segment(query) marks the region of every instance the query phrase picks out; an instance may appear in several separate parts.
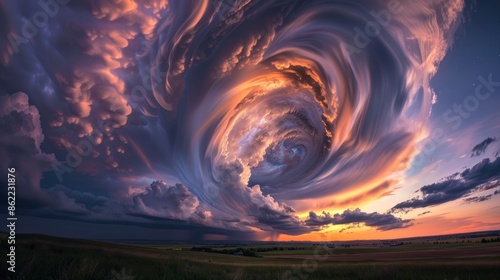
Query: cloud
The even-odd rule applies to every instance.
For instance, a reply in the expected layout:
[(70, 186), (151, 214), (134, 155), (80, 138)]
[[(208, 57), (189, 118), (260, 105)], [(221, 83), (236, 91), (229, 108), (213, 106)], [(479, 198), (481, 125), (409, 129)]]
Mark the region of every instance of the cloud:
[(334, 225), (355, 224), (363, 223), (366, 226), (373, 227), (378, 230), (385, 231), (400, 228), (405, 228), (412, 225), (411, 220), (398, 218), (393, 215), (388, 213), (382, 214), (376, 212), (370, 213), (363, 212), (358, 208), (354, 210), (346, 210), (340, 214), (334, 214), (333, 216), (329, 213), (323, 212), (323, 215), (319, 215), (311, 211), (308, 218), (305, 222), (307, 226), (316, 227), (322, 227), (330, 224)]
[(363, 226), (359, 223), (355, 223), (351, 225), (343, 228), (340, 231), (339, 229), (339, 233), (341, 233), (349, 229), (360, 228)]
[(282, 209), (277, 210), (272, 208), (268, 205), (263, 205), (265, 206), (259, 207), (259, 211), (256, 217), (259, 223), (266, 225), (271, 226), (274, 231), (291, 235), (298, 235), (306, 233), (313, 231), (305, 225), (297, 216), (291, 214), (290, 208), (284, 206), (284, 210)]
[(473, 147), (471, 157), (477, 156), (481, 155), (485, 153), (485, 151), (489, 145), (498, 140), (497, 138), (488, 137), (480, 143)]
[[(5, 171), (8, 168), (15, 168), (16, 186), (16, 198), (19, 204), (31, 207), (35, 207), (47, 204), (50, 200), (48, 196), (40, 190), (39, 183), (42, 177), (42, 173), (51, 169), (51, 164), (56, 161), (53, 154), (47, 154), (41, 151), (41, 144), (44, 140), (44, 136), (40, 122), (40, 115), (38, 109), (34, 106), (30, 106), (28, 97), (25, 93), (19, 92), (12, 95), (6, 95), (0, 96), (0, 168)], [(2, 195), (6, 194), (7, 187)]]
[(185, 185), (181, 184), (176, 184), (172, 186), (168, 186), (165, 182), (159, 181), (154, 181), (150, 186), (146, 188), (141, 192), (132, 195), (131, 198), (133, 202), (133, 209), (138, 213), (158, 217), (185, 220), (192, 218), (198, 219), (208, 217), (210, 216), (210, 212), (202, 210), (199, 200), (189, 191)]
[(109, 200), (109, 198), (91, 193), (87, 191), (80, 191), (75, 189), (71, 189), (63, 185), (58, 184), (49, 188), (43, 188), (42, 191), (50, 196), (51, 201), (50, 206), (42, 208), (44, 211), (53, 212), (56, 214), (62, 215), (69, 214), (67, 215), (89, 216), (101, 213), (103, 207)]
[(51, 211), (59, 212), (61, 214), (68, 214), (71, 216), (85, 215), (89, 215), (91, 212), (87, 209), (85, 205), (77, 202), (74, 198), (68, 196), (64, 191), (60, 190), (51, 190), (47, 193), (51, 195), (52, 201), (53, 207), (52, 205)]
[[(483, 159), (482, 161), (458, 174), (454, 174), (443, 181), (424, 186), (418, 190), (422, 193), (422, 197), (418, 197), (399, 203), (392, 208), (392, 211), (407, 211), (413, 209), (442, 204), (451, 201), (461, 198), (478, 191), (482, 191), (497, 187), (500, 176), (500, 157), (497, 157), (493, 162), (488, 158)], [(477, 200), (481, 200), (479, 197)]]
[(486, 201), (492, 198), (493, 194), (489, 194), (489, 195), (478, 196), (470, 197), (465, 198), (464, 201), (467, 203), (476, 203)]
[(416, 216), (421, 216), (431, 213), (431, 211), (425, 211), (421, 213)]

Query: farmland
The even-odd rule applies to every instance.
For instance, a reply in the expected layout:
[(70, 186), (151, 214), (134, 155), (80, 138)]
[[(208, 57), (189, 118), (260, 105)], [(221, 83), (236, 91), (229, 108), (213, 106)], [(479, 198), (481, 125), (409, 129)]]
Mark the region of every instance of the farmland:
[[(382, 247), (375, 244), (358, 244), (348, 247), (344, 245), (327, 247), (323, 244), (302, 244), (278, 243), (273, 245), (259, 244), (252, 244), (233, 246), (176, 244), (172, 245), (161, 245), (147, 244), (135, 245), (60, 238), (38, 235), (19, 235), (17, 247), (17, 270), (15, 274), (7, 273), (3, 266), (1, 279), (192, 279), (390, 279), (496, 279), (500, 274), (500, 242), (462, 242), (458, 240), (451, 242), (407, 242), (396, 246)], [(244, 256), (236, 254), (241, 250), (256, 252), (255, 256)], [(6, 237), (2, 235), (1, 246), (3, 251), (7, 251)], [(209, 253), (198, 249), (202, 247), (212, 248)]]

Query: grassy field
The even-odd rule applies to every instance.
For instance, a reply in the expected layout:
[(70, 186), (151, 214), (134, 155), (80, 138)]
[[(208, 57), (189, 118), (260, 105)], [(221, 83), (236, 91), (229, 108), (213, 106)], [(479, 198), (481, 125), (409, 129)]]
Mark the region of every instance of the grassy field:
[[(393, 247), (359, 246), (347, 248), (333, 248), (327, 253), (326, 249), (315, 255), (316, 247), (309, 246), (296, 250), (290, 250), (286, 247), (282, 250), (264, 252), (258, 253), (259, 257), (250, 257), (180, 250), (181, 246), (144, 246), (119, 244), (58, 238), (35, 235), (18, 235), (16, 250), (16, 274), (7, 273), (6, 261), (2, 261), (0, 279), (76, 279), (130, 279), (173, 279), (177, 280), (190, 279), (294, 279), (441, 279), (459, 280), (476, 279), (499, 279), (500, 273), (500, 243), (409, 244)], [(7, 253), (6, 239), (1, 237), (2, 256)], [(257, 249), (255, 245), (245, 249)], [(190, 246), (182, 245), (186, 249)]]

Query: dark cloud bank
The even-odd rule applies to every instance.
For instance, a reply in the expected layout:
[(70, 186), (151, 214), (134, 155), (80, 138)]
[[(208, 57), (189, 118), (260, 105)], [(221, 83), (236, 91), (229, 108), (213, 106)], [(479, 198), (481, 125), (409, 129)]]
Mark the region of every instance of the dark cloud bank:
[[(491, 161), (488, 157), (484, 159), (472, 167), (467, 169), (460, 173), (456, 173), (442, 181), (427, 185), (419, 189), (422, 196), (399, 203), (392, 208), (392, 212), (403, 211), (437, 205), (456, 200), (464, 197), (466, 202), (480, 202), (490, 199), (492, 195), (468, 197), (472, 194), (498, 187), (500, 176), (500, 156)], [(495, 195), (499, 191), (495, 191)]]

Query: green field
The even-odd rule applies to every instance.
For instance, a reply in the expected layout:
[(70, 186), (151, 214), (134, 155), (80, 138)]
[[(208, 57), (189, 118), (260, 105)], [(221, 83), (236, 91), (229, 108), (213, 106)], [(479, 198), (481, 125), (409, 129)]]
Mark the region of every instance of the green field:
[[(179, 279), (256, 279), (260, 280), (271, 279), (431, 279), (496, 279), (500, 276), (500, 243), (409, 244), (393, 247), (359, 246), (347, 248), (333, 248), (326, 254), (326, 249), (315, 255), (316, 246), (299, 246), (301, 250), (290, 250), (285, 244), (281, 250), (258, 253), (258, 257), (249, 257), (214, 253), (187, 251), (190, 245), (174, 246), (129, 245), (59, 238), (36, 235), (18, 235), (16, 251), (16, 274), (7, 273), (6, 262), (2, 262), (0, 279), (118, 279)], [(2, 254), (5, 256), (7, 249), (6, 239), (3, 235), (1, 241)], [(269, 246), (248, 246), (244, 249), (255, 250)], [(238, 249), (238, 247), (224, 247), (228, 249)], [(213, 248), (219, 250), (224, 248)]]

